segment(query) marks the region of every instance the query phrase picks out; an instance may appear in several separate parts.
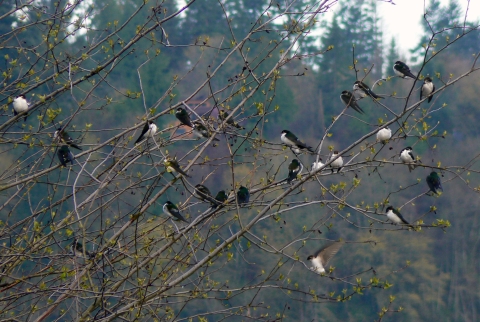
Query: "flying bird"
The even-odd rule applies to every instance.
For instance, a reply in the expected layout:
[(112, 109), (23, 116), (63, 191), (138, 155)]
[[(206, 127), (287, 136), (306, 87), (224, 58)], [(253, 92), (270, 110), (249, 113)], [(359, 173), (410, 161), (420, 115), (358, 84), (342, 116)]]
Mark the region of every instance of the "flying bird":
[(190, 177), (188, 174), (181, 169), (179, 164), (177, 160), (169, 157), (168, 157), (164, 159), (164, 164), (168, 172), (174, 172), (182, 174), (183, 176)]
[(250, 194), (247, 188), (243, 186), (240, 186), (239, 190), (237, 192), (237, 196), (238, 204), (241, 206), (246, 204), (249, 202)]
[[(13, 104), (14, 114), (15, 116), (19, 114), (28, 110), (29, 106), (29, 105), (24, 95), (19, 95), (13, 100)], [(25, 114), (24, 118), (24, 122), (26, 121), (28, 114)]]
[(76, 239), (75, 239), (72, 244), (71, 243), (70, 250), (72, 255), (78, 257), (83, 257), (85, 252), (85, 254), (88, 258), (92, 258), (94, 254), (93, 254), (86, 250), (84, 251), (82, 244)]
[(62, 165), (62, 166), (66, 167), (67, 163), (70, 162), (72, 166), (74, 163), (74, 157), (72, 153), (70, 151), (67, 145), (63, 145), (58, 149), (57, 154), (59, 160)]
[(353, 94), (350, 92), (346, 90), (345, 90), (341, 93), (340, 97), (343, 103), (348, 107), (350, 107), (360, 114), (364, 114), (364, 113), (363, 109), (359, 106)]
[(381, 143), (386, 144), (386, 140), (387, 142), (391, 137), (392, 136), (391, 131), (392, 130), (387, 127), (385, 127), (377, 132), (376, 136), (377, 140), (378, 141), (383, 142)]
[(332, 243), (324, 247), (319, 250), (313, 255), (308, 256), (307, 260), (311, 261), (313, 266), (310, 268), (314, 271), (320, 273), (325, 273), (325, 268), (328, 263), (333, 256), (337, 253), (342, 245), (342, 243), (336, 242), (337, 243)]
[(175, 113), (176, 118), (184, 125), (188, 126), (192, 128), (194, 127), (188, 114), (186, 110), (181, 107), (178, 107)]
[[(334, 171), (334, 169), (338, 169), (337, 172), (338, 173), (339, 173), (343, 165), (343, 158), (340, 156), (334, 161), (330, 164), (331, 170), (332, 168), (332, 174)], [(334, 151), (334, 152), (330, 158), (329, 157), (329, 161), (335, 159), (339, 153), (338, 151)]]
[(60, 127), (54, 133), (54, 139), (57, 139), (71, 147), (76, 148), (74, 149), (82, 150), (82, 148), (81, 148), (76, 144), (74, 142), (70, 135), (65, 130)]
[(438, 190), (442, 190), (443, 192), (443, 187), (442, 187), (440, 178), (438, 174), (434, 171), (433, 171), (426, 177), (426, 181), (429, 187), (430, 191), (431, 191), (435, 194), (438, 194)]
[(141, 134), (135, 142), (135, 145), (140, 142), (146, 138), (153, 137), (155, 134), (157, 130), (157, 126), (152, 122), (154, 121), (148, 121), (146, 122)]
[(312, 172), (318, 171), (320, 168), (324, 166), (324, 163), (321, 162), (322, 160), (320, 157), (318, 162), (313, 162), (312, 167)]
[(370, 89), (368, 85), (367, 85), (361, 81), (355, 81), (353, 88), (355, 94), (356, 94), (360, 97), (364, 97), (369, 96), (375, 99), (377, 99), (384, 98), (377, 95)]
[(415, 163), (417, 162), (414, 157), (412, 148), (410, 147), (405, 147), (401, 152), (399, 157), (403, 163), (408, 164), (409, 170), (410, 172), (415, 169)]
[(289, 171), (287, 179), (287, 183), (291, 183), (294, 179), (296, 179), (298, 174), (300, 174), (303, 169), (303, 165), (296, 159), (293, 159), (291, 163), (290, 163), (288, 167)]
[(424, 82), (421, 88), (420, 95), (420, 99), (421, 101), (424, 97), (428, 97), (428, 101), (427, 101), (429, 104), (433, 97), (433, 95), (430, 95), (435, 91), (435, 87), (430, 77), (425, 77), (424, 80)]
[[(237, 123), (231, 118), (226, 121), (226, 123), (229, 125), (235, 127), (239, 129), (245, 129), (245, 128), (241, 126)], [(221, 121), (223, 121), (230, 115), (222, 109), (220, 109), (219, 113), (219, 117)]]
[[(199, 121), (194, 121), (194, 126), (193, 131), (194, 135), (195, 135), (200, 138), (204, 138), (207, 139), (211, 137), (211, 132)], [(219, 139), (215, 138), (213, 138), (213, 141), (219, 141)]]
[(393, 67), (395, 74), (403, 78), (404, 78), (407, 76), (413, 79), (417, 79), (416, 78), (412, 73), (410, 70), (410, 68), (404, 63), (400, 61), (396, 61)]
[(187, 223), (189, 222), (180, 214), (180, 212), (176, 206), (172, 202), (168, 201), (163, 205), (163, 213), (167, 215), (172, 219), (176, 221), (183, 221)]
[(387, 213), (386, 214), (388, 219), (394, 223), (395, 224), (405, 224), (409, 226), (410, 227), (414, 227), (406, 221), (399, 211), (395, 209), (391, 206), (390, 206), (386, 208)]
[(313, 153), (314, 151), (312, 147), (308, 146), (297, 138), (293, 133), (287, 130), (283, 130), (281, 136), (281, 141), (288, 146), (296, 153), (300, 153), (302, 149), (306, 149), (311, 152)]

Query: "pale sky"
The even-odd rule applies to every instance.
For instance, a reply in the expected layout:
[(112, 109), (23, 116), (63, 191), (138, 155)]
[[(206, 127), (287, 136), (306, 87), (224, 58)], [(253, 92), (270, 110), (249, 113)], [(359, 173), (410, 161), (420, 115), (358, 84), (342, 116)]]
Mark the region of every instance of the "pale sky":
[[(408, 50), (414, 48), (418, 43), (419, 39), (418, 35), (421, 35), (422, 31), (420, 23), (424, 13), (424, 0), (393, 0), (395, 5), (379, 1), (378, 6), (378, 11), (383, 21), (384, 37), (386, 44), (389, 44), (392, 36), (396, 38), (397, 44), (401, 55), (408, 56)], [(480, 0), (457, 0), (465, 12), (468, 2), (470, 2), (468, 11), (467, 20), (472, 22), (480, 20)], [(442, 0), (442, 5), (448, 5), (449, 0)], [(427, 7), (430, 1), (426, 0)]]

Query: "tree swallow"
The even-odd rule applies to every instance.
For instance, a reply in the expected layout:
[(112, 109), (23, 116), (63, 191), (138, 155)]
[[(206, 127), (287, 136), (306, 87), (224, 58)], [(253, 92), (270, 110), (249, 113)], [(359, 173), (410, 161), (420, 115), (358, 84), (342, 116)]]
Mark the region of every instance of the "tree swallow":
[(387, 142), (391, 137), (392, 136), (391, 131), (392, 130), (387, 127), (385, 127), (377, 132), (376, 136), (377, 140), (378, 141), (383, 142), (381, 143), (386, 144), (386, 140)]
[(437, 190), (442, 190), (443, 192), (443, 187), (442, 187), (440, 178), (438, 175), (435, 171), (433, 171), (426, 177), (426, 181), (430, 189), (434, 194), (438, 194)]
[(135, 143), (136, 144), (146, 138), (153, 138), (153, 137), (157, 131), (157, 126), (152, 122), (154, 121), (148, 121), (143, 128), (142, 132)]
[(320, 168), (324, 166), (324, 163), (321, 162), (322, 160), (320, 157), (318, 162), (313, 162), (312, 167), (312, 172), (318, 171)]
[(389, 220), (393, 222), (395, 224), (405, 224), (409, 226), (410, 227), (414, 227), (406, 221), (399, 211), (398, 211), (391, 206), (390, 206), (386, 208), (387, 213), (386, 214)]
[(400, 154), (400, 158), (403, 163), (408, 164), (409, 170), (410, 172), (415, 169), (415, 165), (416, 161), (414, 155), (413, 156), (413, 151), (411, 147), (407, 147), (403, 149)]
[[(226, 123), (231, 126), (235, 127), (239, 129), (245, 129), (245, 128), (241, 126), (237, 123), (231, 118), (226, 122)], [(220, 109), (219, 112), (219, 117), (221, 121), (223, 121), (230, 115), (222, 109)]]
[(366, 84), (361, 81), (355, 81), (353, 88), (355, 95), (356, 93), (359, 97), (363, 97), (369, 96), (375, 99), (377, 99), (384, 98), (375, 94)]
[(239, 190), (237, 192), (237, 197), (238, 203), (240, 206), (244, 205), (249, 202), (250, 194), (247, 188), (243, 186), (240, 186)]
[(176, 118), (184, 125), (188, 126), (192, 128), (194, 127), (188, 114), (186, 110), (181, 107), (178, 107), (175, 113)]
[(185, 219), (180, 213), (178, 209), (172, 202), (168, 201), (164, 204), (163, 209), (164, 214), (168, 215), (170, 218), (176, 221), (183, 221), (187, 223), (189, 222), (185, 220)]
[(54, 132), (54, 139), (57, 139), (71, 147), (75, 148), (79, 150), (83, 150), (79, 146), (75, 144), (73, 140), (67, 132), (61, 128), (58, 128), (57, 131)]
[(222, 203), (225, 203), (223, 202), (227, 201), (228, 197), (225, 191), (224, 190), (220, 190), (222, 191), (219, 191), (215, 197), (216, 200)]
[(420, 100), (424, 99), (423, 98), (428, 96), (428, 101), (427, 101), (429, 104), (433, 97), (433, 95), (430, 95), (435, 91), (435, 87), (430, 77), (425, 77), (424, 80), (424, 82), (421, 88), (420, 95)]
[(164, 164), (168, 172), (176, 172), (182, 174), (183, 176), (190, 177), (190, 176), (181, 169), (179, 164), (177, 160), (169, 157), (166, 157), (164, 161)]
[(62, 166), (66, 167), (67, 163), (70, 162), (72, 166), (74, 163), (74, 157), (70, 151), (67, 145), (63, 145), (58, 149), (57, 154), (59, 160), (62, 165)]
[[(343, 159), (341, 156), (338, 158), (330, 164), (331, 169), (333, 174), (335, 168), (338, 168), (337, 173), (339, 173), (343, 165)], [(329, 161), (335, 159), (337, 156), (339, 152), (338, 151), (334, 151), (334, 152), (330, 158), (329, 157)]]
[[(27, 111), (29, 107), (29, 105), (24, 95), (20, 95), (14, 99), (13, 102), (14, 115), (16, 116), (17, 115), (20, 113)], [(26, 121), (28, 114), (25, 114), (24, 118), (24, 122)]]
[(346, 90), (344, 90), (341, 94), (340, 99), (341, 97), (342, 102), (348, 107), (350, 107), (360, 114), (364, 114), (364, 112), (360, 106), (358, 104), (353, 94), (350, 92)]
[(396, 61), (393, 67), (395, 74), (403, 78), (404, 78), (407, 76), (413, 79), (417, 79), (416, 78), (411, 72), (408, 66), (404, 63), (400, 61)]
[(292, 149), (295, 153), (299, 153), (301, 149), (306, 149), (311, 152), (313, 153), (314, 152), (313, 148), (300, 141), (293, 133), (287, 130), (283, 130), (281, 136), (281, 141)]
[(325, 273), (325, 268), (328, 263), (333, 256), (337, 253), (342, 245), (342, 243), (337, 242), (328, 245), (324, 247), (319, 250), (313, 255), (308, 256), (307, 260), (311, 261), (313, 266), (310, 268), (314, 271), (320, 273)]
[(194, 192), (196, 197), (203, 201), (207, 201), (210, 202), (213, 207), (215, 207), (221, 204), (221, 203), (216, 200), (213, 196), (210, 191), (206, 186), (200, 184), (196, 184)]
[(296, 159), (293, 159), (291, 163), (290, 163), (288, 167), (289, 171), (287, 179), (287, 183), (291, 183), (294, 179), (296, 179), (298, 174), (300, 174), (303, 169), (303, 165)]
[[(82, 244), (76, 239), (75, 239), (71, 245), (70, 250), (72, 255), (78, 257), (84, 257), (84, 252)], [(88, 258), (92, 258), (93, 256), (94, 255), (86, 250), (85, 249), (85, 254)]]
[[(195, 135), (200, 138), (204, 138), (207, 139), (211, 137), (211, 133), (201, 122), (197, 120), (198, 121), (194, 121), (194, 126), (193, 131), (194, 135)], [(214, 137), (213, 141), (219, 141), (219, 139), (215, 138)]]

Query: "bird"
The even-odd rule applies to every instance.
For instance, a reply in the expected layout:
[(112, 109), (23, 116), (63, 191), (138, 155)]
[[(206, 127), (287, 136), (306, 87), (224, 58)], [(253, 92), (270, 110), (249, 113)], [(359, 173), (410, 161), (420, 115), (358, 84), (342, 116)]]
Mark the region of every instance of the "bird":
[(324, 163), (321, 162), (322, 160), (320, 157), (318, 162), (313, 162), (312, 167), (312, 172), (318, 171), (320, 168), (324, 166)]
[(405, 147), (401, 152), (399, 157), (403, 163), (408, 164), (409, 170), (410, 172), (415, 169), (415, 163), (417, 162), (413, 154), (413, 149), (410, 147)]
[(403, 78), (404, 78), (407, 76), (413, 79), (417, 79), (416, 78), (412, 73), (410, 70), (410, 68), (404, 63), (400, 61), (396, 61), (393, 67), (394, 73)]
[(314, 151), (312, 147), (308, 146), (297, 138), (293, 133), (287, 130), (283, 130), (281, 136), (281, 141), (288, 146), (296, 153), (300, 153), (302, 149), (306, 149), (311, 152), (313, 153)]
[(205, 186), (201, 184), (196, 184), (194, 192), (196, 197), (203, 201), (206, 201), (210, 202), (213, 207), (215, 207), (221, 204), (221, 203), (214, 198), (209, 189)]
[(303, 169), (303, 165), (296, 159), (293, 159), (291, 163), (289, 164), (288, 169), (289, 171), (287, 179), (287, 183), (291, 183), (294, 179), (296, 179), (298, 174), (300, 174)]
[[(231, 118), (226, 121), (226, 123), (229, 125), (235, 127), (239, 129), (245, 129), (245, 128), (241, 126), (237, 123)], [(223, 121), (230, 115), (222, 109), (220, 109), (219, 112), (219, 117), (221, 121)]]
[(247, 188), (243, 186), (240, 186), (239, 190), (237, 192), (237, 196), (238, 204), (240, 205), (244, 205), (248, 203), (249, 202), (250, 194)]
[(379, 141), (383, 143), (383, 144), (387, 143), (385, 142), (390, 139), (392, 135), (391, 133), (391, 129), (390, 129), (387, 127), (385, 127), (377, 132), (376, 137), (377, 141)]
[(405, 224), (410, 226), (408, 227), (414, 227), (406, 221), (399, 211), (395, 209), (391, 206), (390, 206), (386, 208), (387, 213), (386, 211), (387, 218), (395, 224)]
[[(335, 168), (338, 168), (337, 173), (340, 172), (341, 169), (343, 165), (343, 158), (340, 156), (334, 161), (330, 164), (331, 169), (333, 174)], [(329, 157), (329, 161), (335, 159), (339, 153), (338, 151), (334, 151), (334, 152), (330, 158)]]
[[(207, 139), (211, 137), (211, 132), (207, 129), (205, 125), (204, 125), (199, 121), (194, 121), (194, 126), (193, 131), (194, 135), (195, 135), (200, 138), (205, 138)], [(213, 141), (219, 141), (219, 139), (215, 138), (213, 138)]]
[(220, 190), (215, 197), (215, 200), (220, 201), (218, 202), (225, 203), (223, 202), (227, 201), (228, 197), (225, 191), (226, 190)]
[(438, 194), (438, 190), (442, 190), (443, 192), (443, 187), (442, 187), (440, 178), (438, 174), (434, 171), (433, 171), (426, 177), (426, 181), (429, 187), (430, 191), (431, 191), (435, 194)]
[(194, 127), (188, 114), (186, 110), (181, 107), (178, 107), (175, 113), (176, 118), (184, 125), (188, 126), (192, 128)]
[(176, 221), (183, 221), (187, 223), (189, 222), (180, 214), (180, 212), (176, 206), (170, 201), (166, 201), (164, 205), (163, 206), (163, 213), (167, 215), (172, 219)]
[(435, 90), (435, 86), (433, 83), (431, 78), (429, 77), (425, 77), (424, 80), (424, 82), (421, 88), (420, 95), (420, 100), (424, 99), (423, 98), (428, 96), (428, 101), (427, 101), (429, 104), (433, 97), (433, 95), (431, 95)]
[(366, 84), (361, 81), (355, 81), (353, 88), (355, 94), (356, 94), (360, 97), (364, 97), (369, 96), (375, 99), (377, 99), (384, 98), (375, 94)]
[[(29, 106), (29, 104), (26, 99), (24, 95), (19, 95), (13, 100), (13, 104), (14, 114), (15, 116), (19, 114), (28, 110)], [(24, 118), (24, 122), (26, 121), (28, 114), (25, 114)]]
[(81, 148), (76, 144), (74, 142), (70, 135), (65, 130), (60, 127), (54, 133), (54, 139), (57, 139), (71, 147), (76, 148), (74, 149), (82, 150), (82, 148)]
[(141, 134), (135, 142), (135, 145), (140, 142), (144, 139), (146, 138), (153, 137), (155, 134), (157, 130), (157, 126), (152, 122), (154, 121), (147, 121), (144, 126)]
[(319, 273), (325, 273), (325, 268), (328, 263), (333, 256), (337, 253), (342, 245), (342, 243), (336, 242), (326, 245), (328, 246), (323, 247), (319, 250), (313, 255), (308, 256), (307, 260), (311, 261), (313, 266), (312, 265), (311, 269)]
[(73, 243), (72, 243), (70, 248), (72, 256), (82, 257), (84, 256), (84, 252), (86, 256), (90, 258), (94, 255), (86, 250), (85, 249), (85, 253), (82, 244), (76, 239), (74, 239)]
[(364, 113), (363, 109), (359, 106), (353, 94), (350, 92), (346, 90), (345, 90), (341, 93), (340, 97), (343, 103), (348, 107), (350, 107), (360, 114), (364, 114)]
[(74, 163), (74, 157), (72, 153), (70, 151), (67, 145), (63, 145), (58, 149), (57, 153), (59, 160), (62, 165), (62, 166), (66, 167), (67, 163), (70, 162), (72, 166)]
[(177, 160), (169, 157), (166, 157), (164, 161), (164, 166), (165, 166), (167, 171), (170, 172), (176, 172), (181, 174), (184, 176), (192, 178), (188, 174), (181, 169), (179, 164)]

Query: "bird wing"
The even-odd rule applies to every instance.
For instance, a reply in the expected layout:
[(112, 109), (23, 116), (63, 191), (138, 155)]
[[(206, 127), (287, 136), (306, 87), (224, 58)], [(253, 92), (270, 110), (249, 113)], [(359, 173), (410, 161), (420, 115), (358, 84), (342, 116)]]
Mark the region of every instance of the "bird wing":
[(316, 257), (320, 256), (321, 259), (324, 267), (328, 264), (329, 260), (338, 252), (340, 248), (343, 244), (338, 242), (335, 242), (324, 247), (317, 252)]

